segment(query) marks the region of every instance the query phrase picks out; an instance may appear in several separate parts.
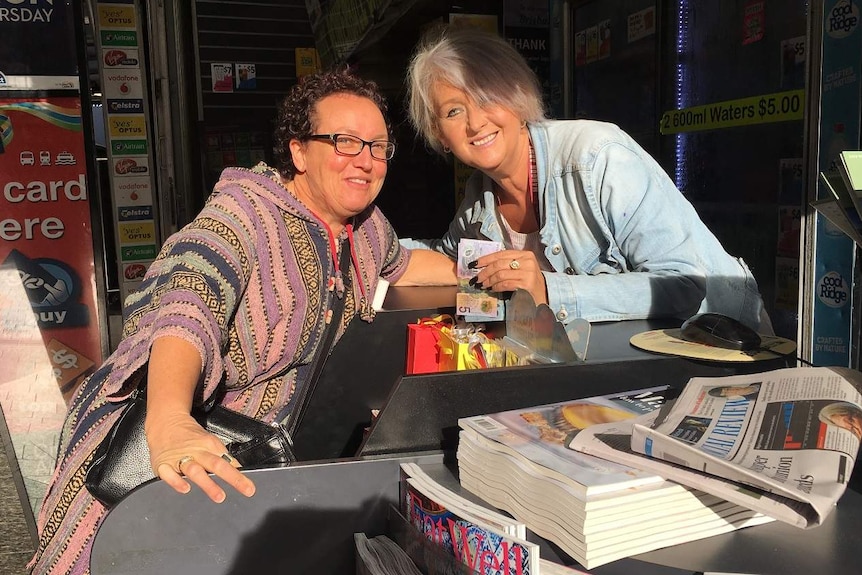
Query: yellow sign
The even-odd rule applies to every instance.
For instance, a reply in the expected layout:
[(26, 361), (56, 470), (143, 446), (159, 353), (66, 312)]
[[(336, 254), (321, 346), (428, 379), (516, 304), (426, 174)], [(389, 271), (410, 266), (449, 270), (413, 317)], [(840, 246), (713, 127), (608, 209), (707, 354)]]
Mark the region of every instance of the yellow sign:
[(100, 29), (110, 29), (135, 30), (137, 26), (134, 6), (124, 6), (112, 4), (100, 4), (97, 7)]
[(108, 118), (108, 130), (111, 138), (146, 137), (146, 123), (143, 115), (130, 114), (128, 115), (110, 115)]
[(664, 113), (661, 120), (660, 133), (664, 135), (686, 132), (711, 130), (749, 125), (798, 120), (802, 120), (804, 113), (804, 90), (796, 90), (721, 102), (677, 110), (671, 110)]
[(150, 221), (143, 221), (141, 222), (133, 222), (119, 223), (118, 228), (119, 241), (120, 245), (133, 244), (152, 243), (156, 240), (154, 222)]
[(295, 50), (295, 61), (297, 78), (312, 74), (320, 70), (321, 66), (318, 51), (314, 48), (307, 48), (297, 47)]
[(449, 23), (457, 23), (459, 25), (467, 25), (482, 29), (488, 33), (498, 34), (498, 22), (497, 15), (479, 14), (449, 13)]

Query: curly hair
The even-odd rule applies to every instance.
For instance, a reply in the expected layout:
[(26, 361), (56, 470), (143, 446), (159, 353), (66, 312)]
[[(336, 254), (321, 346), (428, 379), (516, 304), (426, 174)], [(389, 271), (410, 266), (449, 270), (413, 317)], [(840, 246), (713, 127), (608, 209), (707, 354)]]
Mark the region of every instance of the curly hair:
[(292, 180), (296, 172), (289, 146), (290, 140), (306, 141), (315, 131), (318, 118), (315, 117), (317, 104), (323, 99), (334, 94), (349, 94), (366, 98), (375, 103), (383, 115), (388, 136), (392, 140), (392, 129), (387, 114), (388, 106), (376, 83), (356, 76), (346, 66), (321, 72), (303, 77), (291, 89), (287, 95), (278, 105), (276, 123), (273, 136), (275, 166), (285, 178)]

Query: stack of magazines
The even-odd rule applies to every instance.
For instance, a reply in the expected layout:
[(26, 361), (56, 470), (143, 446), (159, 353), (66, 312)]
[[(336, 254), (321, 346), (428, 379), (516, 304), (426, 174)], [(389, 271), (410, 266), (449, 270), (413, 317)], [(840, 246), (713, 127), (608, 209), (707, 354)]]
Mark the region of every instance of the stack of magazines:
[(539, 545), (525, 540), (526, 529), (525, 525), (509, 517), (463, 497), (456, 481), (454, 490), (436, 480), (417, 464), (405, 463), (401, 467), (400, 509), (390, 507), (389, 531), (393, 539), (423, 575), (587, 575), (582, 571), (540, 558)]
[(400, 546), (387, 536), (383, 535), (369, 538), (363, 533), (354, 533), (354, 540), (356, 551), (356, 575), (424, 575), (413, 562)]
[(670, 390), (664, 386), (638, 391), (559, 403), (461, 419), (458, 464), (461, 485), (487, 502), (511, 514), (536, 534), (553, 542), (587, 569), (636, 554), (772, 521), (770, 517), (721, 497), (663, 479), (657, 474), (573, 450), (568, 446), (583, 430), (600, 423), (625, 421), (654, 412), (664, 403)]

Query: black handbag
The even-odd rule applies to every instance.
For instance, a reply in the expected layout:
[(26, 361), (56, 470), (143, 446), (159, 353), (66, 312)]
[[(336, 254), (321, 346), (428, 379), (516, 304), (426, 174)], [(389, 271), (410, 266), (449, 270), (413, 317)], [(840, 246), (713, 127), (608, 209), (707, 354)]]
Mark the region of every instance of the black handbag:
[[(287, 427), (277, 423), (269, 424), (217, 405), (205, 410), (201, 408), (193, 410), (192, 414), (201, 426), (218, 437), (225, 445), (228, 451), (244, 468), (285, 466), (295, 461), (291, 436), (295, 434), (323, 368), (343, 313), (344, 299), (335, 297), (333, 301), (332, 316), (312, 361), (308, 383), (299, 397)], [(118, 420), (96, 449), (86, 474), (85, 485), (88, 491), (105, 506), (110, 508), (137, 486), (155, 478), (150, 462), (150, 456), (144, 429), (146, 410), (146, 366), (138, 387), (129, 398)], [(341, 269), (344, 275), (345, 295), (350, 288), (349, 247), (342, 245)]]
[[(118, 420), (97, 448), (87, 472), (85, 483), (87, 489), (95, 498), (108, 507), (112, 507), (135, 487), (155, 478), (150, 463), (150, 456), (144, 430), (144, 423), (146, 415), (146, 394), (144, 389), (139, 389), (132, 393)], [(203, 428), (217, 436), (226, 446), (228, 452), (244, 467), (272, 466), (287, 465), (294, 461), (290, 438), (284, 428), (278, 424), (270, 425), (217, 405), (207, 411), (195, 410), (193, 414)]]

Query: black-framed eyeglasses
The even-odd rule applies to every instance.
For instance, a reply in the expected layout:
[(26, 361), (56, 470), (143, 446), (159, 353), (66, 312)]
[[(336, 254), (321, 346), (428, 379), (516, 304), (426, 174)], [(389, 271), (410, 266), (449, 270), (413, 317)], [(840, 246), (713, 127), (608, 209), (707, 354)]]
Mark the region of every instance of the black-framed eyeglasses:
[(330, 141), (332, 142), (338, 154), (349, 156), (356, 156), (360, 154), (366, 145), (369, 147), (372, 157), (381, 160), (386, 161), (391, 160), (395, 153), (396, 148), (395, 143), (385, 140), (381, 140), (367, 141), (353, 135), (337, 133), (331, 134), (314, 134), (307, 137), (313, 140)]

